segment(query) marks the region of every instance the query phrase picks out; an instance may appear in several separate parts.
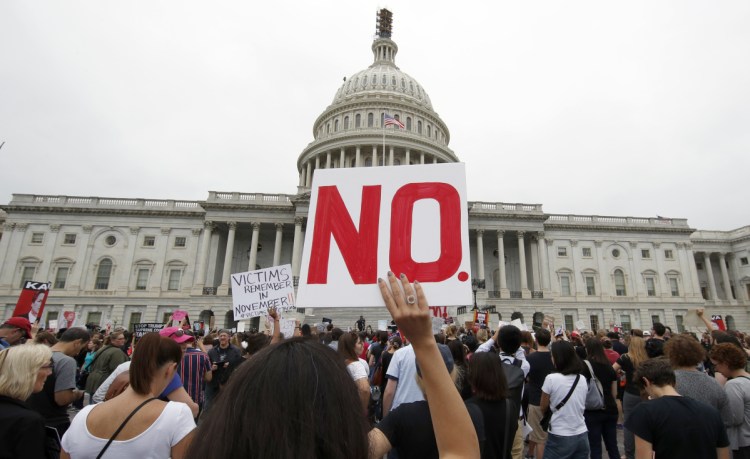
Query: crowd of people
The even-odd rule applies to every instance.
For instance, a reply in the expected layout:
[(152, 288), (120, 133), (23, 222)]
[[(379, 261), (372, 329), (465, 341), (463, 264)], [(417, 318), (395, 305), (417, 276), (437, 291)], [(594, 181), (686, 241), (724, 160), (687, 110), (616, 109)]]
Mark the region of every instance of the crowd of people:
[[(117, 457), (168, 458), (245, 457), (394, 458), (469, 457), (512, 459), (602, 458), (750, 458), (750, 337), (738, 332), (717, 331), (699, 310), (707, 329), (705, 334), (675, 333), (657, 322), (650, 330), (562, 331), (546, 323), (529, 333), (509, 324), (497, 328), (448, 326), (434, 335), (427, 299), (419, 283), (389, 273), (378, 285), (393, 322), (389, 330), (372, 331), (362, 316), (349, 331), (331, 324), (321, 329), (298, 323), (293, 336), (281, 336), (278, 313), (270, 309), (266, 332), (238, 333), (220, 329), (199, 337), (185, 324), (168, 323), (158, 332), (147, 333), (136, 340), (130, 331), (115, 328), (108, 334), (81, 327), (54, 332), (37, 330), (26, 318), (14, 317), (0, 325), (0, 458), (78, 458)], [(618, 445), (618, 429), (624, 433), (624, 451)]]

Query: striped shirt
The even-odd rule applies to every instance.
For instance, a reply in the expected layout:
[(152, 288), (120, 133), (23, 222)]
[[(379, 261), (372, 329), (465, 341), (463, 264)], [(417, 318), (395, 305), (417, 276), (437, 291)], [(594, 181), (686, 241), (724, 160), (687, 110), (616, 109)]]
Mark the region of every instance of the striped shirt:
[(197, 349), (192, 348), (188, 348), (183, 357), (179, 372), (183, 382), (183, 386), (190, 396), (192, 400), (200, 405), (204, 402), (205, 385), (204, 376), (206, 372), (211, 371), (211, 364), (208, 355)]

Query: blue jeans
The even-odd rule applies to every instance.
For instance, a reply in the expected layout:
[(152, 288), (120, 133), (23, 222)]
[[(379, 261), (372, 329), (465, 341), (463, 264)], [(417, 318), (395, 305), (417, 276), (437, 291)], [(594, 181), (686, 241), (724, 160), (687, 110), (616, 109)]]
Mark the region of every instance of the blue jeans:
[(561, 436), (549, 433), (545, 446), (543, 459), (588, 459), (589, 453), (589, 447), (588, 434), (585, 432), (581, 434), (572, 436)]
[(609, 459), (619, 459), (620, 455), (617, 442), (617, 431), (616, 427), (618, 415), (617, 413), (609, 414), (602, 411), (585, 411), (584, 415), (586, 424), (588, 431), (588, 436), (591, 453), (590, 459), (602, 459), (602, 437), (608, 454)]

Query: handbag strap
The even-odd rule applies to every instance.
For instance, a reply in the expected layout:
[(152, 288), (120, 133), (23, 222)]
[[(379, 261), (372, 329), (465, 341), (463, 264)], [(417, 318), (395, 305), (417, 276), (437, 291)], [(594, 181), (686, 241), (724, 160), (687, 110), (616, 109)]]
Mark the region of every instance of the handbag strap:
[(105, 452), (117, 436), (122, 430), (131, 418), (144, 406), (150, 402), (158, 398), (154, 397), (144, 401), (131, 412), (125, 419), (108, 441), (104, 447), (97, 456), (96, 459), (100, 459)]
[(580, 378), (580, 374), (577, 374), (574, 382), (569, 391), (563, 400), (555, 407), (555, 411), (559, 411), (567, 402), (571, 396), (577, 385)]
[(591, 377), (592, 380), (596, 383), (598, 383), (598, 379), (596, 377), (593, 369), (591, 364), (588, 360), (584, 360), (584, 362), (587, 366), (589, 370)]

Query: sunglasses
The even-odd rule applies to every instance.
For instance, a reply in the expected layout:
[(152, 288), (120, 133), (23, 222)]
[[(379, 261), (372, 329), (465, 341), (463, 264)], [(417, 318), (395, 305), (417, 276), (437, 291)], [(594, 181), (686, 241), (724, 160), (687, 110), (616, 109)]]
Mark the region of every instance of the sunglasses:
[(186, 335), (185, 331), (181, 329), (178, 329), (178, 330), (170, 334), (169, 337), (175, 337), (179, 338), (185, 335)]

